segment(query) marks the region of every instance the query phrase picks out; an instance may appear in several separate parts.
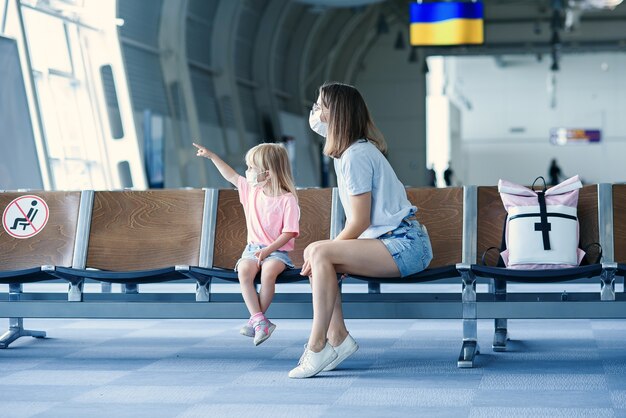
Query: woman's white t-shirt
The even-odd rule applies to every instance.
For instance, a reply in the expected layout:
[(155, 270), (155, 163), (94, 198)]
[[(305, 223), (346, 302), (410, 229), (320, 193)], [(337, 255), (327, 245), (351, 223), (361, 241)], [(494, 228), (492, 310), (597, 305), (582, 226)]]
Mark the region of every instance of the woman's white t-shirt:
[(401, 221), (416, 209), (408, 200), (404, 186), (397, 177), (390, 164), (374, 144), (366, 140), (359, 140), (351, 145), (339, 158), (334, 159), (334, 165), (337, 176), (339, 194), (347, 219), (351, 219), (351, 209), (349, 196), (371, 192), (372, 196), (370, 225), (358, 238), (375, 238), (398, 227)]

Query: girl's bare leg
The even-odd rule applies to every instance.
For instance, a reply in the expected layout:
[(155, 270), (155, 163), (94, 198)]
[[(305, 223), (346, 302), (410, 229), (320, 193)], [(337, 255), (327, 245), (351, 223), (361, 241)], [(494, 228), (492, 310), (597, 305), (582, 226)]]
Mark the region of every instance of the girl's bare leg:
[(272, 302), (275, 292), (275, 285), (277, 276), (286, 268), (285, 264), (279, 260), (271, 259), (264, 262), (261, 269), (261, 289), (259, 293), (259, 297), (261, 312), (266, 312)]
[(261, 309), (258, 295), (255, 288), (254, 281), (259, 269), (256, 260), (240, 260), (238, 267), (238, 276), (242, 294), (245, 304), (249, 311), (251, 316), (259, 312), (262, 312)]

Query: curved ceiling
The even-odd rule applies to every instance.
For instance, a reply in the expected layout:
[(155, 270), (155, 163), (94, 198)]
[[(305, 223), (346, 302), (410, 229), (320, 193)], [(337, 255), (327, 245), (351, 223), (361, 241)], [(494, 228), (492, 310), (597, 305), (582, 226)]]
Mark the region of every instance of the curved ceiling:
[(384, 0), (296, 0), (297, 2), (311, 5), (316, 6), (341, 8), (342, 7), (356, 7), (365, 6), (383, 1)]

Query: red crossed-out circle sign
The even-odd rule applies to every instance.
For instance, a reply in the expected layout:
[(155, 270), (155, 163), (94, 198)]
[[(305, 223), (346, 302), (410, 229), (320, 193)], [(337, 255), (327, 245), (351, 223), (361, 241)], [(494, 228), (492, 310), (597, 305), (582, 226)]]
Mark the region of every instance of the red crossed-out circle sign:
[(10, 202), (5, 209), (3, 215), (3, 226), (5, 231), (10, 235), (19, 239), (24, 239), (32, 237), (42, 231), (48, 222), (49, 214), (49, 207), (43, 199), (34, 195), (26, 195), (17, 198)]

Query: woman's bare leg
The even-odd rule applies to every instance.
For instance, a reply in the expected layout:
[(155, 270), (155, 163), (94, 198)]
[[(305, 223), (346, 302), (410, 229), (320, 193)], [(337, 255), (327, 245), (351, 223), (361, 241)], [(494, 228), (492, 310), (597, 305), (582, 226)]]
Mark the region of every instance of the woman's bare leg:
[[(326, 344), (326, 335), (328, 331), (338, 294), (338, 285), (334, 265), (323, 255), (326, 251), (320, 250), (313, 253), (311, 282), (313, 303), (313, 321), (312, 328), (308, 344), (308, 348), (314, 352), (318, 352), (322, 350)], [(343, 317), (336, 319), (343, 322)]]
[(374, 239), (356, 239), (350, 240), (330, 241), (318, 244), (307, 253), (311, 263), (312, 271), (311, 283), (313, 296), (313, 305), (314, 315), (312, 329), (308, 344), (309, 349), (315, 352), (321, 351), (325, 345), (327, 336), (331, 339), (331, 344), (339, 345), (347, 334), (341, 306), (341, 301), (339, 293), (336, 272), (370, 276), (375, 277), (395, 277), (399, 275), (399, 271), (390, 253), (381, 241)]
[(340, 291), (338, 291), (335, 303), (333, 312), (327, 333), (327, 338), (330, 344), (335, 347), (339, 345), (344, 341), (348, 334), (348, 330), (347, 330), (343, 316), (342, 307), (342, 300)]

